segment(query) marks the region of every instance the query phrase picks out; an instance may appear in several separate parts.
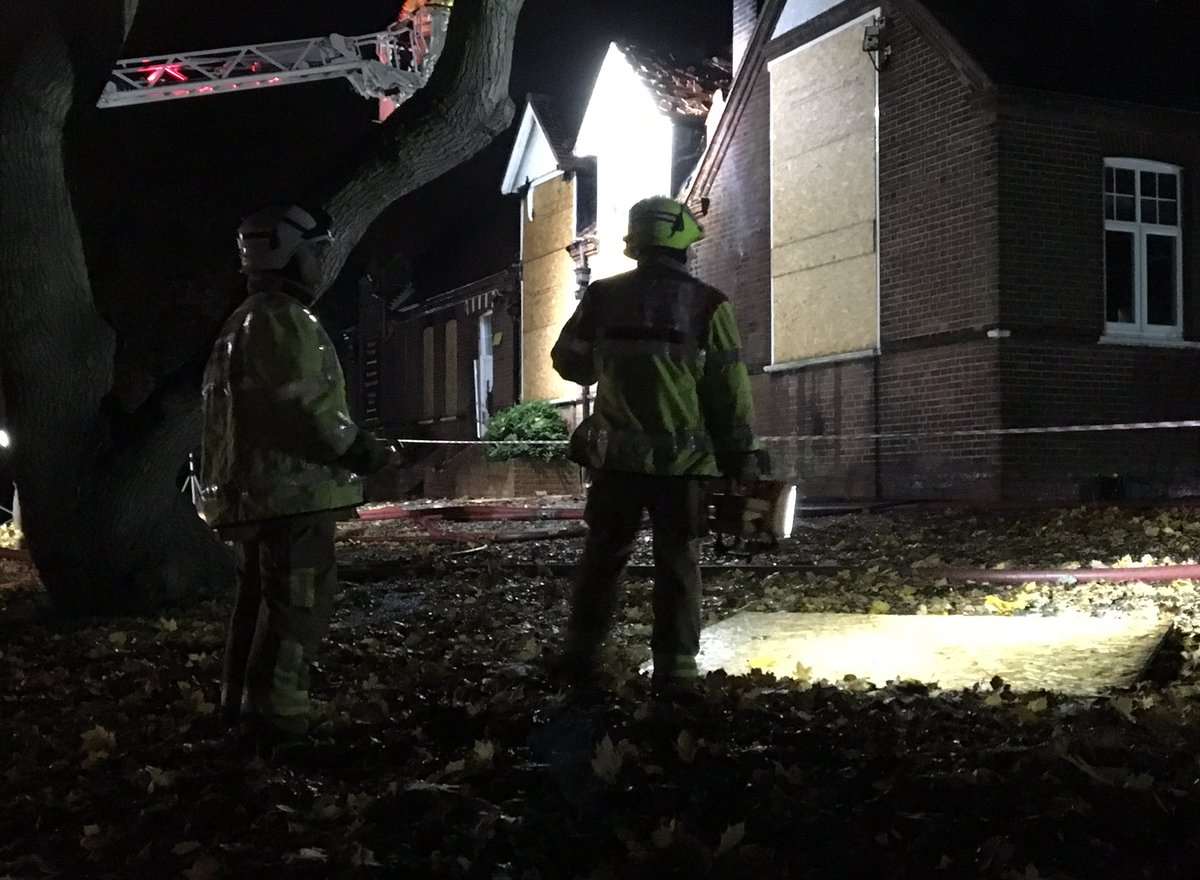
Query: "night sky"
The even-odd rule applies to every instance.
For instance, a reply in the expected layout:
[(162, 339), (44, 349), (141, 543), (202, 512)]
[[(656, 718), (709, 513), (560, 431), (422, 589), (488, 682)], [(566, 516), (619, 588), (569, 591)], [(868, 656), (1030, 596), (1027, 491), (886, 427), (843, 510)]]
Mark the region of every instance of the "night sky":
[[(233, 266), (232, 235), (240, 216), (263, 202), (301, 194), (305, 183), (328, 157), (362, 138), (373, 123), (375, 105), (354, 95), (344, 80), (85, 114), (76, 124), (71, 157), (91, 257), (125, 277), (182, 278), (211, 258), (211, 247), (226, 247)], [(510, 92), (519, 105), (527, 91), (541, 91), (559, 99), (568, 123), (575, 126), (608, 43), (615, 39), (646, 44), (688, 60), (729, 52), (730, 0), (662, 0), (625, 4), (586, 0), (526, 0), (519, 27)], [(503, 266), (516, 247), (517, 206), (498, 191), (513, 136), (511, 131), (472, 161), (392, 208), (375, 226), (353, 258), (338, 289), (344, 299), (369, 255), (405, 251), (416, 262), (418, 284), (427, 288), (462, 282)], [(146, 0), (123, 54), (158, 53), (312, 36), (334, 32), (350, 34), (377, 31), (394, 18), (400, 0), (364, 0), (345, 4), (314, 0), (228, 5), (217, 15), (211, 5)], [(471, 277), (454, 277), (444, 266), (466, 267)], [(139, 246), (171, 236), (172, 248)]]

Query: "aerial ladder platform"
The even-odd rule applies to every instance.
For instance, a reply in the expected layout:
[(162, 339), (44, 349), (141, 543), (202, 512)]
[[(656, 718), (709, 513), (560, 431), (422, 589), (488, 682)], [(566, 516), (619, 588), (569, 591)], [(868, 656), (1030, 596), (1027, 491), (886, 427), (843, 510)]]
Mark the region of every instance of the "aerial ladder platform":
[(334, 34), (321, 37), (118, 60), (96, 105), (101, 108), (113, 108), (343, 78), (364, 98), (380, 100), (380, 120), (425, 85), (444, 46), (453, 0), (407, 0), (396, 21), (383, 31), (357, 36)]

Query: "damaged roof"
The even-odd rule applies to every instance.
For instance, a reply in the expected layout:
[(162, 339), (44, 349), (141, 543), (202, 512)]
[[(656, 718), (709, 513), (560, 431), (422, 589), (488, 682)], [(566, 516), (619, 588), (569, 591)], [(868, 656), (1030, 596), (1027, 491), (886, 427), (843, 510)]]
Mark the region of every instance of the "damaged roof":
[(728, 90), (732, 76), (731, 62), (723, 58), (711, 57), (696, 65), (683, 64), (670, 54), (663, 54), (634, 44), (617, 44), (619, 49), (648, 88), (660, 109), (665, 113), (678, 119), (703, 121), (709, 113), (715, 92), (720, 89)]

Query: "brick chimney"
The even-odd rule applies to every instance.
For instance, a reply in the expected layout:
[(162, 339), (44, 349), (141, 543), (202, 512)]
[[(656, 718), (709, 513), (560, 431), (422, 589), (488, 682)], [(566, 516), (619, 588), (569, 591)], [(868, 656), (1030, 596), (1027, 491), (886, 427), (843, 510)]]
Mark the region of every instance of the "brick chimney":
[(732, 58), (734, 75), (738, 72), (757, 22), (762, 5), (762, 0), (732, 0)]

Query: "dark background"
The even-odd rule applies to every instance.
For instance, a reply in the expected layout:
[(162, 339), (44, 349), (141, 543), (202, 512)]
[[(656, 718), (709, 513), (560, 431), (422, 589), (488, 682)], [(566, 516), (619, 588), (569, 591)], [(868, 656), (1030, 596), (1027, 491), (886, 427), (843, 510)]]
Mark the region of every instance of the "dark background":
[[(119, 326), (137, 324), (139, 315), (160, 314), (187, 279), (212, 268), (213, 249), (224, 250), (227, 268), (236, 270), (233, 233), (241, 216), (265, 202), (301, 197), (309, 183), (331, 159), (366, 135), (374, 123), (376, 103), (356, 96), (344, 80), (82, 113), (72, 126), (67, 153), (93, 274), (119, 283), (98, 286), (99, 306)], [(655, 0), (627, 5), (587, 0), (527, 0), (519, 23), (510, 90), (519, 110), (513, 128), (474, 159), (392, 207), (377, 222), (350, 261), (324, 310), (336, 325), (352, 320), (354, 291), (368, 261), (402, 252), (411, 259), (420, 296), (464, 282), (505, 265), (516, 255), (518, 208), (498, 192), (525, 93), (547, 92), (559, 102), (567, 125), (574, 131), (609, 41), (622, 40), (651, 45), (688, 61), (730, 52), (730, 0)], [(401, 0), (263, 2), (220, 7), (145, 0), (122, 56), (202, 49), (341, 33), (369, 33), (383, 28), (396, 16)]]

